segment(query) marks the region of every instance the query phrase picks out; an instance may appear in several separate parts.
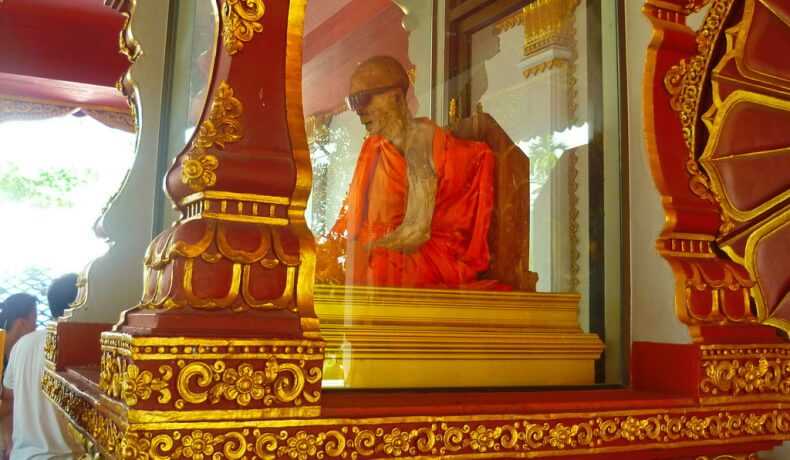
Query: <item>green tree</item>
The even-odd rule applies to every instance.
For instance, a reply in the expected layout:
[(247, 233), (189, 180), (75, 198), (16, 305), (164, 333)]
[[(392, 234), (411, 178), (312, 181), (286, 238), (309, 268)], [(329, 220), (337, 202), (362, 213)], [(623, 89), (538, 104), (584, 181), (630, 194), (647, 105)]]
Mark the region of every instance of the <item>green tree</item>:
[(95, 171), (88, 169), (77, 171), (69, 170), (62, 168), (51, 168), (29, 173), (22, 172), (17, 164), (6, 164), (0, 172), (0, 198), (9, 201), (26, 202), (39, 207), (72, 207), (74, 204), (69, 194), (82, 185), (95, 181), (97, 177)]
[(528, 141), (525, 147), (526, 153), (530, 160), (530, 186), (532, 201), (536, 199), (541, 189), (548, 181), (554, 168), (558, 162), (558, 159), (567, 148), (566, 144), (555, 141), (554, 136), (550, 134), (539, 136)]

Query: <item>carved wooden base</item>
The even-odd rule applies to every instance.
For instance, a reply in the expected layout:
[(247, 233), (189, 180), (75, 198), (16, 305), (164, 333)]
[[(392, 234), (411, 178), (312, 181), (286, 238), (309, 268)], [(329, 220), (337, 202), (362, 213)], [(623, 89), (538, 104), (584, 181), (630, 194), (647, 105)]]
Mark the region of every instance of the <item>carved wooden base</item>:
[[(706, 454), (702, 458), (720, 458), (722, 453), (750, 449), (768, 449), (790, 436), (790, 410), (777, 405), (695, 407), (680, 399), (670, 399), (624, 391), (548, 393), (405, 393), (396, 394), (366, 393), (352, 395), (356, 404), (348, 405), (349, 397), (342, 394), (325, 394), (323, 416), (315, 419), (164, 421), (125, 424), (101, 399), (92, 401), (89, 390), (49, 371), (45, 377), (45, 390), (80, 429), (97, 442), (103, 454), (110, 458), (197, 458), (196, 453), (208, 458), (218, 452), (221, 458), (275, 459), (280, 458), (314, 459), (321, 458), (540, 458), (547, 457), (631, 459), (698, 458), (697, 452)], [(564, 405), (575, 407), (551, 412), (545, 409)], [(501, 410), (510, 402), (511, 410)]]

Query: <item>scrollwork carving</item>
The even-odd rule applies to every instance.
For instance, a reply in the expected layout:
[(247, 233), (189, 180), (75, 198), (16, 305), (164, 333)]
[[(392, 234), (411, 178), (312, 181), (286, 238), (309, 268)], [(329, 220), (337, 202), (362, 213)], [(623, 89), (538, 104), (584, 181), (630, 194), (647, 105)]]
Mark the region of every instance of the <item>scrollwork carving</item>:
[[(678, 113), (682, 128), (682, 133), (689, 155), (686, 168), (690, 176), (689, 185), (692, 192), (701, 199), (720, 204), (721, 198), (711, 188), (709, 179), (700, 168), (696, 151), (696, 129), (699, 118), (700, 98), (707, 69), (709, 65), (714, 45), (722, 29), (722, 26), (732, 4), (732, 0), (714, 0), (703, 25), (696, 35), (697, 54), (687, 59), (682, 59), (667, 72), (664, 78), (664, 85), (671, 96), (670, 103), (672, 109)], [(730, 220), (724, 220), (720, 229), (721, 234), (729, 233), (735, 226)], [(697, 10), (701, 2), (689, 1), (688, 9)]]
[(241, 407), (247, 407), (254, 401), (262, 401), (263, 406), (271, 406), (275, 404), (290, 404), (301, 405), (304, 399), (312, 403), (317, 402), (320, 398), (320, 391), (305, 392), (305, 383), (315, 383), (320, 381), (320, 370), (316, 367), (307, 369), (292, 363), (280, 363), (276, 358), (272, 357), (265, 361), (263, 370), (256, 370), (252, 363), (242, 363), (235, 367), (228, 367), (224, 361), (218, 360), (211, 365), (204, 362), (195, 362), (187, 363), (181, 359), (178, 363), (180, 369), (177, 379), (177, 391), (180, 397), (176, 402), (176, 407), (183, 408), (186, 403), (201, 404), (207, 401), (212, 405), (220, 403), (222, 400), (233, 401)]
[(263, 0), (225, 0), (222, 11), (223, 35), (223, 43), (227, 52), (232, 55), (238, 53), (244, 46), (244, 44), (251, 41), (255, 33), (259, 33), (263, 30), (263, 26), (258, 22), (263, 16), (265, 12), (265, 5)]

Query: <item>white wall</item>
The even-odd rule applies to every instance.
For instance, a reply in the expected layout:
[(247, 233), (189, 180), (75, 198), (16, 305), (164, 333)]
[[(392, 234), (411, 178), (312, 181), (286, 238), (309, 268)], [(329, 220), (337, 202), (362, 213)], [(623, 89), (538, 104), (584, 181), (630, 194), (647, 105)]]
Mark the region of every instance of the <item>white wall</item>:
[(630, 246), (631, 294), (631, 332), (633, 341), (654, 341), (674, 343), (690, 343), (690, 337), (686, 327), (677, 320), (674, 314), (673, 277), (668, 263), (657, 254), (655, 243), (664, 222), (662, 206), (650, 173), (646, 151), (642, 117), (643, 106), (642, 85), (646, 52), (651, 35), (651, 27), (647, 19), (641, 12), (642, 2), (629, 0), (625, 2), (626, 35), (625, 40), (628, 93), (629, 149)]
[(158, 0), (140, 0), (130, 26), (144, 52), (133, 65), (132, 75), (137, 84), (140, 103), (139, 115), (142, 122), (133, 166), (120, 191), (103, 218), (103, 228), (108, 238), (114, 242), (108, 253), (93, 262), (88, 273), (88, 292), (85, 304), (73, 312), (73, 321), (115, 323), (119, 318), (120, 312), (137, 304), (142, 292), (142, 263), (145, 250), (152, 237), (154, 192), (161, 179), (156, 176), (164, 66), (164, 58), (169, 4)]

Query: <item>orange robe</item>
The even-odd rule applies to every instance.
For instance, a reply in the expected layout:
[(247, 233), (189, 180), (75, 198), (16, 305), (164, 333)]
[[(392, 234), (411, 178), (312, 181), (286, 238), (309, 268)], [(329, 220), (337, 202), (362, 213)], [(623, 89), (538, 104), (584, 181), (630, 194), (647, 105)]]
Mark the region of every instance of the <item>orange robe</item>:
[(477, 276), (489, 267), (489, 251), (487, 237), (493, 209), (494, 155), (486, 144), (458, 139), (438, 127), (434, 127), (433, 150), (433, 163), (437, 177), (437, 188), (434, 212), (432, 218), (430, 239), (411, 254), (379, 247), (369, 249), (369, 243), (382, 237), (396, 229), (403, 220), (406, 209), (407, 192), (408, 185), (405, 159), (393, 144), (379, 136), (370, 136), (363, 145), (341, 214), (331, 232), (346, 245), (346, 284), (381, 286), (496, 289), (504, 288), (495, 281), (478, 281)]

